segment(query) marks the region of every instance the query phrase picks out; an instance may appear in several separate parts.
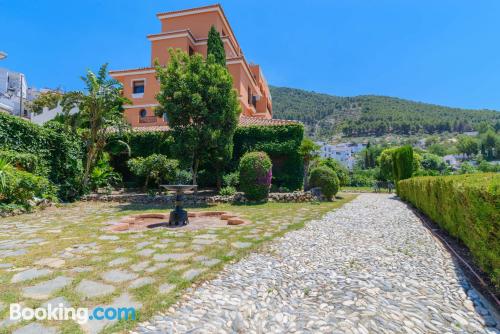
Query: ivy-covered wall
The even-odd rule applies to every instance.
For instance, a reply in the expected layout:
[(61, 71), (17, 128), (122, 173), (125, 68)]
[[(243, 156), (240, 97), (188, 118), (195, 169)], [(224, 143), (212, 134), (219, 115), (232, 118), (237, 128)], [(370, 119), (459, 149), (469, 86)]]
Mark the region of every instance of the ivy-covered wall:
[[(302, 124), (289, 124), (291, 125), (238, 127), (234, 137), (234, 147), (233, 160), (230, 165), (231, 170), (236, 170), (240, 157), (245, 153), (251, 151), (264, 151), (270, 156), (273, 162), (273, 185), (280, 187), (285, 187), (291, 190), (300, 189), (302, 185), (303, 175), (303, 165), (302, 158), (298, 153), (298, 149), (303, 138), (304, 130)], [(172, 156), (170, 149), (173, 139), (168, 132), (130, 132), (122, 135), (116, 134), (108, 148), (111, 154), (113, 167), (124, 176), (125, 182), (134, 180), (126, 165), (126, 161), (131, 157), (144, 157), (156, 153)], [(211, 186), (215, 185), (215, 179), (209, 177), (214, 175), (208, 171), (201, 170), (199, 183), (203, 186)], [(119, 145), (121, 140), (129, 144), (131, 156), (129, 157), (123, 145)]]
[(81, 179), (83, 172), (83, 166), (84, 150), (83, 143), (79, 137), (65, 130), (64, 126), (57, 124), (53, 124), (45, 126), (39, 126), (21, 118), (9, 115), (4, 113), (0, 113), (0, 150), (6, 150), (34, 154), (47, 164), (49, 169), (48, 174), (49, 179), (59, 187), (58, 197), (63, 200), (72, 200), (79, 196)]
[(304, 135), (304, 129), (302, 124), (287, 124), (289, 125), (239, 127), (236, 132), (234, 138), (234, 147), (233, 162), (237, 163), (242, 155), (247, 152), (254, 151), (264, 151), (269, 155), (273, 163), (273, 185), (280, 187), (285, 187), (291, 190), (301, 189), (303, 183), (303, 161), (301, 156), (299, 155), (298, 150)]

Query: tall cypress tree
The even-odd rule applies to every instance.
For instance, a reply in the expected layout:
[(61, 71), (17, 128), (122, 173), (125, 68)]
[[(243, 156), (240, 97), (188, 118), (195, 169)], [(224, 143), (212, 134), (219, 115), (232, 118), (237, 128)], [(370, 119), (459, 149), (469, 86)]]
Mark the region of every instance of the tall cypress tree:
[(219, 33), (213, 25), (212, 25), (209, 32), (208, 36), (207, 47), (207, 55), (213, 54), (216, 62), (217, 63), (223, 66), (226, 66), (226, 56), (223, 42), (221, 38)]

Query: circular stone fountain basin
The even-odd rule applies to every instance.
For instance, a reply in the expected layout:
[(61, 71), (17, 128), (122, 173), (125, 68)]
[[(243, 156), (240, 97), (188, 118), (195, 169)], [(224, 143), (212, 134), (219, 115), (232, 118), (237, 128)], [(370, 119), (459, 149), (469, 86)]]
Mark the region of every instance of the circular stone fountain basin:
[(132, 215), (124, 217), (118, 222), (110, 223), (108, 230), (112, 232), (129, 232), (142, 231), (153, 228), (159, 228), (159, 227), (183, 230), (196, 230), (205, 228), (224, 227), (239, 225), (248, 224), (249, 222), (232, 213), (224, 211), (203, 211), (199, 212), (188, 212), (189, 221), (189, 225), (179, 226), (168, 226), (169, 217), (169, 213), (149, 213)]

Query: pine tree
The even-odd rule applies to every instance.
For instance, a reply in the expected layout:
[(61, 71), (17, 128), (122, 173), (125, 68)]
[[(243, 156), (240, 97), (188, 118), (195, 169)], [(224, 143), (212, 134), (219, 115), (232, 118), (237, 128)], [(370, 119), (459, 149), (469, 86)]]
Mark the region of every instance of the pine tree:
[(207, 47), (207, 56), (211, 54), (214, 56), (216, 63), (226, 67), (226, 57), (225, 52), (224, 45), (219, 33), (213, 25), (212, 25), (209, 32), (208, 36)]

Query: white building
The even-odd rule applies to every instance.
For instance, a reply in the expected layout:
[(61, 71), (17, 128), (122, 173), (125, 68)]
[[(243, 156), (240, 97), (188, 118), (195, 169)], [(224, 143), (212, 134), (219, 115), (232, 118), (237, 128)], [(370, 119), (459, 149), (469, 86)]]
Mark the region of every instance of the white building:
[(320, 147), (320, 156), (324, 158), (332, 158), (337, 160), (341, 163), (346, 167), (351, 170), (353, 169), (355, 162), (355, 155), (365, 148), (366, 148), (366, 144), (360, 143), (342, 143), (334, 145), (323, 143), (325, 142), (316, 142)]
[[(32, 101), (42, 93), (50, 91), (49, 89), (39, 89), (28, 87), (25, 75), (21, 73), (2, 68), (0, 68), (0, 111), (28, 119), (37, 124), (42, 124), (54, 118), (57, 114), (62, 112), (62, 109), (59, 105), (57, 108), (50, 110), (46, 107), (40, 115), (32, 115), (26, 107), (28, 102)], [(73, 109), (71, 113), (76, 112)], [(22, 104), (22, 111), (21, 108), (21, 102)]]

